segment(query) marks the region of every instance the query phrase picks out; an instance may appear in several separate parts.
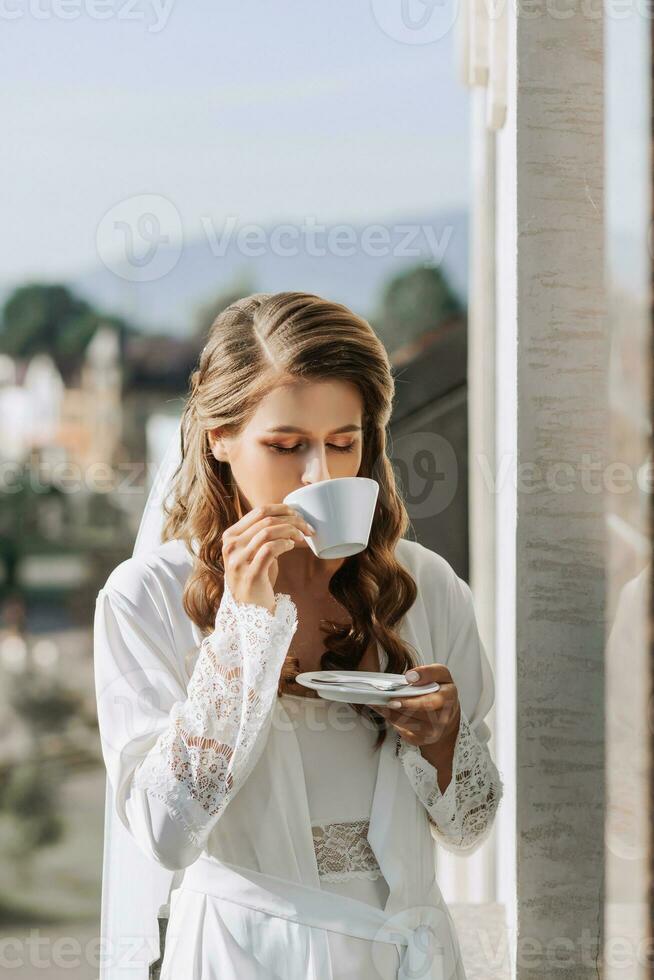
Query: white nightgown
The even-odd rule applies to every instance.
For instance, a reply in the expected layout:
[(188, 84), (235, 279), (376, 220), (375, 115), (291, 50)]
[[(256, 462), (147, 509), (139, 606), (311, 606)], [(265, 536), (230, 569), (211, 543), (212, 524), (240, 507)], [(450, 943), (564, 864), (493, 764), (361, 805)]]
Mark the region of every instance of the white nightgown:
[[(101, 743), (120, 818), (147, 856), (165, 868), (182, 872), (204, 856), (266, 875), (302, 881), (297, 868), (289, 867), (288, 827), (266, 820), (268, 802), (281, 812), (266, 749), (280, 671), (297, 625), (297, 608), (289, 596), (276, 592), (274, 613), (258, 605), (237, 602), (226, 583), (212, 633), (203, 637), (182, 608), (183, 584), (192, 567), (192, 557), (181, 540), (162, 543), (146, 560), (129, 559), (116, 568), (97, 597), (95, 628), (95, 669)], [(421, 641), (440, 650), (439, 662), (449, 664), (460, 692), (461, 716), (450, 784), (441, 795), (436, 772), (419, 751), (389, 727), (386, 738), (393, 739), (406, 776), (423, 808), (434, 838), (458, 854), (474, 850), (489, 833), (503, 788), (486, 743), (491, 733), (482, 720), (492, 701), (492, 677), (476, 630), (470, 590), (443, 559), (414, 542), (400, 540), (396, 550), (409, 567), (423, 567), (437, 631)], [(370, 723), (345, 703), (282, 694), (281, 703), (296, 728), (305, 779), (321, 887), (383, 909), (388, 891), (383, 877), (374, 874), (375, 857), (365, 835), (379, 760)], [(184, 881), (172, 891), (161, 980), (219, 980), (226, 976), (287, 980), (283, 964), (269, 965), (278, 952), (266, 946), (265, 912), (250, 911), (246, 920), (232, 903), (184, 886)], [(333, 976), (391, 980), (397, 976), (398, 953), (395, 943), (383, 942), (373, 942), (329, 931)], [(307, 930), (278, 922), (278, 928), (293, 929), (294, 949)]]
[[(356, 898), (383, 909), (388, 896), (388, 887), (365, 836), (369, 819), (377, 772), (379, 752), (373, 750), (376, 730), (369, 719), (360, 715), (348, 703), (282, 693), (283, 702), (299, 741), (321, 885), (322, 889)], [(398, 952), (392, 944), (378, 943), (372, 961), (369, 941), (329, 931), (329, 942), (335, 980), (395, 980), (399, 963)]]

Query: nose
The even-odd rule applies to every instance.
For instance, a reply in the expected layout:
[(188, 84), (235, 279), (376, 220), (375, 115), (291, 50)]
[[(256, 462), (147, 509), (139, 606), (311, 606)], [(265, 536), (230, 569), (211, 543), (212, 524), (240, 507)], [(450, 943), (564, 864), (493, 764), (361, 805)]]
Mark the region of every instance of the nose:
[(302, 481), (303, 485), (308, 485), (325, 480), (331, 479), (331, 477), (327, 463), (326, 453), (324, 449), (311, 452), (307, 460), (305, 470), (302, 477)]

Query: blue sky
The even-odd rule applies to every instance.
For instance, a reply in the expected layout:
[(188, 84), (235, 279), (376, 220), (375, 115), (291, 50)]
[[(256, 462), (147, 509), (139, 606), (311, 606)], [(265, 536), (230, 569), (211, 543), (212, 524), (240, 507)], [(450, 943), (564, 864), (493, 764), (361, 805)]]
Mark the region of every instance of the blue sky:
[[(4, 288), (28, 277), (68, 277), (98, 265), (95, 232), (104, 214), (121, 200), (137, 194), (160, 194), (170, 199), (181, 214), (185, 238), (202, 235), (202, 216), (221, 220), (227, 212), (246, 222), (298, 221), (310, 213), (322, 221), (373, 220), (438, 208), (467, 207), (469, 188), (468, 90), (459, 81), (455, 29), (428, 43), (406, 43), (381, 28), (379, 12), (390, 0), (310, 4), (287, 0), (282, 3), (159, 0), (159, 9), (144, 0), (94, 0), (107, 19), (92, 16), (92, 0), (6, 0), (4, 9), (18, 12), (12, 19), (2, 18), (2, 72), (11, 98), (5, 106), (5, 151), (1, 158), (4, 230), (0, 269)], [(56, 16), (61, 2), (73, 19)]]

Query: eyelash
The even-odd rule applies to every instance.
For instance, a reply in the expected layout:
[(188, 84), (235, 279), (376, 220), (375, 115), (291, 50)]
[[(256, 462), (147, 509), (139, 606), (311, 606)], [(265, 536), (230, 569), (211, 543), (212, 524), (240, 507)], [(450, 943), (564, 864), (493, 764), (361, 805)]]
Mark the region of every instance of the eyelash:
[[(271, 443), (270, 448), (277, 452), (284, 454), (293, 453), (298, 449), (300, 444), (292, 447), (284, 447)], [(353, 452), (355, 447), (355, 442), (346, 446), (341, 446), (331, 445), (331, 447), (338, 452)]]

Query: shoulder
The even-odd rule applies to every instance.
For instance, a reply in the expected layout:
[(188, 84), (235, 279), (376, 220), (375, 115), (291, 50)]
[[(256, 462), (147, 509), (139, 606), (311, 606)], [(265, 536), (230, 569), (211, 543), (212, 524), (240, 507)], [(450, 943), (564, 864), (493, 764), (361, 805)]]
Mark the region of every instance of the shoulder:
[(444, 594), (448, 592), (457, 581), (461, 581), (451, 564), (439, 553), (428, 548), (419, 542), (402, 538), (397, 543), (395, 551), (397, 557), (413, 576), (419, 588), (423, 585), (442, 589)]
[(421, 602), (425, 610), (425, 614), (433, 629), (438, 630), (444, 627), (448, 638), (475, 616), (472, 591), (467, 582), (461, 578), (446, 558), (439, 553), (415, 541), (401, 538), (396, 547), (396, 556), (413, 576), (417, 587), (417, 601)]
[(96, 597), (93, 629), (94, 639), (94, 662), (97, 681), (101, 689), (114, 690), (106, 685), (113, 684), (116, 677), (130, 677), (135, 685), (146, 670), (160, 672), (158, 684), (182, 692), (182, 681), (188, 666), (183, 658), (197, 650), (197, 638), (194, 633), (195, 625), (185, 613), (183, 606), (184, 581), (193, 564), (193, 556), (182, 541), (174, 540), (162, 544), (144, 554), (136, 554), (119, 563), (111, 572)]
[(147, 596), (156, 599), (171, 593), (181, 593), (186, 579), (192, 568), (193, 556), (183, 540), (174, 539), (165, 542), (143, 555), (133, 555), (118, 564), (109, 575), (99, 594), (117, 595), (137, 605)]

